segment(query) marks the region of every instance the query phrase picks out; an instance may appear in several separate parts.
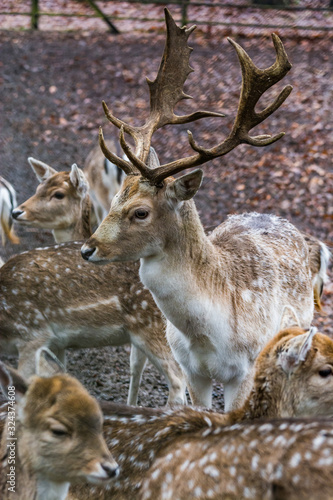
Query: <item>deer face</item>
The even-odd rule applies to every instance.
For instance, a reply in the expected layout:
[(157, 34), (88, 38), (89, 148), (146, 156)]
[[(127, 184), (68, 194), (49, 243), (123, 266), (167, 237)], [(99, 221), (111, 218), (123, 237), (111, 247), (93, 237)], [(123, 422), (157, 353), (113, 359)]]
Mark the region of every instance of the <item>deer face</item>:
[(49, 229), (60, 229), (67, 228), (72, 222), (77, 220), (80, 212), (80, 197), (76, 194), (73, 186), (70, 181), (68, 173), (63, 172), (54, 175), (39, 185), (35, 194), (23, 203), (13, 210), (12, 214), (15, 220), (21, 224), (27, 225), (33, 227)]
[(81, 211), (81, 202), (86, 197), (89, 187), (82, 171), (74, 164), (71, 168), (71, 172), (57, 172), (47, 165), (31, 158), (28, 159), (36, 175), (40, 182), (35, 194), (11, 212), (13, 217), (19, 223), (33, 227), (56, 230), (66, 229), (75, 224), (80, 217)]
[(34, 377), (22, 402), (20, 414), (20, 422), (24, 425), (21, 433), (19, 452), (23, 464), (38, 477), (45, 477), (49, 480), (57, 482), (85, 480), (98, 484), (106, 482), (118, 474), (118, 467), (111, 455), (102, 436), (102, 413), (97, 403), (74, 378), (64, 375), (59, 375), (49, 378)]
[(277, 362), (282, 368), (287, 377), (284, 386), (284, 398), (293, 402), (293, 411), (296, 416), (311, 416), (318, 415), (333, 416), (333, 341), (328, 337), (320, 333), (311, 334), (311, 329), (310, 332), (302, 333), (281, 343), (277, 350)]
[(120, 261), (137, 260), (141, 258), (154, 257), (160, 254), (166, 246), (170, 244), (177, 236), (183, 214), (186, 201), (193, 197), (200, 186), (202, 178), (202, 170), (197, 170), (177, 179), (167, 178), (158, 186), (151, 185), (147, 180), (137, 176), (128, 176), (119, 192), (113, 199), (110, 212), (96, 231), (81, 249), (82, 257), (92, 262)]

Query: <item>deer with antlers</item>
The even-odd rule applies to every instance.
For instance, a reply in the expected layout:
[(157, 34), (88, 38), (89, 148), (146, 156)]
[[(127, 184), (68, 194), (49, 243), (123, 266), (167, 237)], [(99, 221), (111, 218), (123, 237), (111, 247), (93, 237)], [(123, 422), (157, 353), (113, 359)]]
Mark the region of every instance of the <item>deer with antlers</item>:
[[(208, 114), (199, 111), (190, 115), (178, 116), (173, 113), (174, 106), (185, 97), (182, 86), (190, 72), (188, 38), (194, 28), (178, 28), (166, 9), (167, 41), (162, 61), (156, 80), (148, 82), (150, 94), (150, 116), (142, 127), (130, 126), (112, 115), (104, 102), (106, 117), (120, 129), (120, 143), (130, 161), (126, 161), (109, 151), (100, 132), (100, 143), (105, 156), (124, 170), (127, 176), (121, 189), (112, 202), (110, 213), (81, 250), (83, 258), (92, 263), (141, 260), (140, 276), (167, 319), (167, 337), (176, 359), (183, 369), (193, 403), (210, 407), (213, 377), (224, 384), (226, 411), (241, 406), (251, 388), (254, 361), (261, 349), (278, 330), (278, 321), (284, 305), (289, 304), (296, 310), (302, 327), (307, 328), (311, 323), (314, 305), (308, 247), (301, 233), (288, 222), (272, 215), (248, 214), (231, 216), (208, 236), (205, 234), (192, 198), (200, 187), (203, 172), (199, 169), (176, 179), (171, 176), (185, 169), (197, 166), (224, 155), (242, 143), (262, 147), (277, 141), (284, 134), (250, 136), (249, 131), (262, 122), (278, 109), (293, 89), (290, 85), (284, 88), (270, 105), (260, 112), (254, 110), (261, 96), (271, 87), (282, 79), (291, 67), (280, 38), (273, 34), (273, 41), (277, 56), (275, 63), (269, 68), (262, 70), (257, 68), (248, 55), (236, 42), (229, 40), (236, 51), (241, 65), (243, 80), (238, 110), (231, 132), (220, 144), (210, 149), (200, 147), (189, 131), (189, 141), (196, 154), (187, 158), (179, 159), (165, 165), (159, 165), (157, 155), (150, 147), (153, 132), (167, 124), (186, 123)], [(125, 132), (133, 138), (136, 146), (134, 153), (125, 140)]]
[[(138, 392), (143, 369), (148, 358), (166, 379), (169, 387), (169, 402), (175, 404), (186, 403), (184, 376), (173, 356), (164, 334), (164, 320), (151, 295), (140, 282), (137, 263), (122, 263), (93, 268), (82, 261), (79, 251), (81, 244), (76, 242), (32, 250), (12, 257), (0, 271), (0, 345), (3, 352), (19, 349), (19, 369), (26, 377), (34, 373), (34, 351), (43, 346), (48, 347), (64, 362), (66, 348), (115, 346), (131, 343), (128, 404), (137, 405)], [(24, 226), (51, 229), (57, 242), (67, 242), (78, 239), (83, 240), (91, 235), (89, 186), (83, 172), (74, 164), (69, 172), (59, 172), (43, 162), (29, 157), (29, 162), (40, 182), (36, 193), (13, 211), (14, 219)]]

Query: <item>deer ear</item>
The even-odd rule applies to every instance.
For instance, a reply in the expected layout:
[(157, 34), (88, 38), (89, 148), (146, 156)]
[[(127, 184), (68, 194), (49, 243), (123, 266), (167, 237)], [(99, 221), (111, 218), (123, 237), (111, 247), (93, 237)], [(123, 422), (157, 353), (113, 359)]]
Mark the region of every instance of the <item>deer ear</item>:
[[(152, 147), (150, 147), (148, 156), (147, 160), (147, 164), (148, 168), (153, 169), (154, 169), (160, 166), (160, 162), (156, 152), (154, 148)], [(126, 158), (123, 159), (127, 159), (127, 156)]]
[(201, 169), (197, 169), (181, 177), (176, 179), (167, 186), (166, 193), (166, 197), (174, 198), (178, 201), (183, 201), (191, 199), (196, 193), (200, 187), (202, 180), (203, 176), (203, 172)]
[(70, 177), (70, 181), (74, 187), (79, 193), (82, 197), (86, 196), (86, 195), (89, 190), (89, 185), (87, 180), (83, 172), (80, 168), (78, 168), (76, 164), (73, 164), (71, 168)]
[(285, 305), (282, 312), (280, 320), (280, 325), (279, 330), (281, 330), (295, 326), (301, 327), (299, 319), (295, 310), (292, 306), (288, 305)]
[(13, 368), (8, 366), (1, 362), (0, 363), (0, 386), (7, 400), (10, 397), (14, 397), (17, 403), (25, 394), (27, 390), (28, 386), (27, 381), (20, 375), (18, 371)]
[(29, 156), (28, 161), (36, 176), (40, 183), (44, 181), (48, 178), (57, 173), (57, 171), (45, 163), (35, 159)]
[(43, 348), (38, 349), (35, 356), (36, 364), (36, 374), (41, 377), (51, 377), (60, 373), (65, 373), (65, 368), (52, 351), (45, 347), (41, 347)]
[(301, 362), (305, 361), (308, 354), (311, 348), (314, 335), (317, 331), (317, 328), (311, 327), (307, 333), (300, 335), (296, 336), (287, 342), (283, 349), (279, 355), (279, 363), (283, 370), (287, 373), (292, 373), (297, 367)]

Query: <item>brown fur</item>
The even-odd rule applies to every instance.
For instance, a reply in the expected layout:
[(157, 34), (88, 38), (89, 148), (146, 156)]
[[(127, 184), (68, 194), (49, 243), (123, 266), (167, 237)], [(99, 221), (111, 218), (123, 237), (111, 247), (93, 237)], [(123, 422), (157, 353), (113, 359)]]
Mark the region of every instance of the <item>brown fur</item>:
[[(118, 175), (114, 175), (114, 172), (105, 172), (105, 162), (106, 160), (98, 144), (88, 155), (84, 167), (84, 172), (90, 185), (90, 193), (93, 203), (95, 213), (97, 217), (97, 222), (100, 223), (109, 211), (112, 199), (120, 187)], [(106, 142), (108, 148), (120, 155), (120, 147), (117, 141), (110, 140)]]
[[(65, 231), (69, 234), (64, 238), (56, 238), (56, 242), (60, 242), (85, 239), (91, 235), (90, 216), (91, 204), (89, 196), (80, 196), (71, 182), (69, 172), (57, 172), (45, 180), (38, 186), (35, 194), (16, 208), (24, 212), (24, 219), (17, 219), (18, 223), (29, 226), (45, 229), (52, 229), (55, 233)], [(65, 197), (62, 199), (58, 199), (54, 196), (59, 192)]]
[[(164, 336), (164, 321), (151, 296), (142, 286), (138, 279), (138, 268), (136, 264), (111, 266), (106, 268), (90, 267), (81, 259), (78, 246), (61, 246), (37, 251), (36, 256), (32, 253), (24, 254), (1, 274), (0, 290), (10, 307), (11, 312), (0, 308), (2, 323), (0, 327), (0, 340), (8, 335), (11, 344), (18, 344), (20, 359), (20, 368), (28, 374), (32, 373), (30, 365), (33, 351), (42, 345), (48, 345), (64, 361), (64, 347), (96, 347), (106, 345), (121, 345), (132, 342), (130, 363), (131, 377), (128, 402), (136, 405), (139, 382), (146, 358), (146, 355), (167, 378), (170, 389), (170, 402), (184, 402), (179, 396), (182, 391), (183, 377)], [(46, 164), (30, 159), (40, 176), (48, 176), (37, 189), (36, 194), (19, 207), (31, 225), (61, 230), (55, 234), (60, 240), (63, 235), (68, 240), (90, 236), (90, 204), (87, 185), (82, 171), (79, 183), (76, 175), (65, 172), (57, 172)], [(64, 199), (51, 199), (55, 191), (65, 194)], [(51, 324), (62, 331), (61, 341), (54, 333)], [(30, 267), (29, 260), (34, 259), (34, 267)], [(29, 297), (29, 305), (26, 310), (24, 305)], [(20, 285), (15, 298), (15, 293), (18, 281)], [(14, 320), (19, 313), (20, 321)], [(74, 329), (78, 334), (70, 335)], [(66, 339), (66, 333), (72, 339)]]
[[(171, 401), (175, 401), (182, 390), (183, 376), (173, 357), (164, 335), (164, 321), (149, 292), (143, 287), (138, 278), (138, 264), (112, 264), (104, 267), (92, 266), (81, 259), (80, 250), (81, 243), (68, 243), (30, 251), (13, 257), (0, 269), (0, 345), (2, 351), (16, 350), (16, 345), (19, 352), (19, 367), (27, 376), (34, 372), (33, 355), (37, 348), (46, 345), (63, 359), (65, 348), (101, 347), (107, 345), (123, 345), (131, 342), (138, 343), (143, 352), (167, 378), (171, 393)], [(55, 329), (61, 333), (60, 337), (54, 334)]]
[[(290, 304), (300, 317), (301, 325), (306, 328), (312, 323), (313, 295), (307, 244), (299, 231), (287, 221), (271, 215), (249, 214), (231, 216), (207, 237), (202, 226), (193, 200), (184, 201), (177, 198), (177, 190), (182, 181), (186, 187), (186, 180), (167, 178), (161, 187), (153, 186), (138, 176), (128, 176), (112, 206), (109, 215), (83, 247), (83, 252), (93, 250), (90, 261), (119, 261), (141, 259), (140, 277), (150, 290), (168, 321), (167, 338), (187, 378), (193, 403), (210, 406), (211, 378), (215, 378), (224, 383), (229, 394), (226, 400), (229, 409), (241, 406), (251, 387), (251, 366), (260, 350), (278, 330), (279, 315), (285, 305)], [(142, 220), (136, 220), (135, 211), (139, 208), (148, 211), (148, 216)], [(228, 363), (230, 368), (227, 375), (223, 366)], [(206, 358), (201, 362), (203, 349), (207, 352)], [(223, 353), (228, 351), (230, 355), (221, 360)]]
[[(233, 411), (226, 415), (190, 408), (175, 410), (136, 409), (105, 402), (102, 408), (105, 415), (104, 431), (108, 445), (121, 467), (119, 478), (111, 484), (109, 489), (78, 487), (72, 488), (70, 498), (83, 500), (87, 498), (120, 500), (134, 497), (139, 500), (147, 498), (163, 499), (162, 490), (166, 487), (171, 494), (165, 498), (178, 498), (186, 500), (193, 497), (197, 488), (201, 488), (200, 499), (225, 498), (232, 494), (231, 482), (235, 489), (233, 499), (246, 498), (246, 488), (254, 488), (249, 498), (255, 499), (264, 498), (263, 492), (268, 491), (272, 496), (266, 498), (274, 499), (275, 487), (280, 488), (286, 498), (297, 498), (293, 486), (293, 471), (306, 481), (310, 475), (313, 484), (322, 484), (325, 492), (333, 493), (332, 476), (333, 429), (331, 421), (321, 420), (317, 416), (333, 416), (332, 377), (321, 385), (318, 370), (328, 364), (333, 365), (333, 341), (328, 337), (318, 333), (313, 337), (311, 348), (305, 359), (292, 374), (284, 373), (279, 364), (279, 354), (288, 347), (289, 342), (306, 333), (301, 328), (290, 328), (282, 331), (264, 348), (257, 360), (254, 386), (250, 396), (242, 409)], [(306, 417), (313, 419), (285, 420), (280, 417)], [(312, 496), (305, 496), (306, 487), (299, 498), (312, 500)], [(319, 463), (324, 469), (321, 483)], [(208, 491), (213, 486), (218, 488), (208, 495)], [(317, 405), (310, 406), (315, 396)], [(276, 419), (262, 422), (262, 418)], [(290, 461), (295, 454), (295, 465)], [(326, 431), (327, 440), (321, 438)], [(243, 477), (242, 481), (236, 481), (239, 476)], [(282, 470), (278, 477), (279, 466)], [(169, 481), (170, 474), (174, 480)], [(299, 393), (302, 400), (300, 406)]]
[[(78, 381), (67, 375), (57, 375), (46, 378), (36, 376), (31, 380), (22, 401), (15, 401), (20, 410), (16, 411), (15, 428), (15, 484), (15, 494), (8, 489), (7, 476), (11, 465), (7, 436), (7, 424), (4, 425), (1, 444), (2, 448), (0, 485), (1, 499), (6, 500), (14, 497), (21, 500), (33, 499), (40, 500), (47, 498), (39, 492), (39, 481), (48, 481), (50, 490), (61, 483), (86, 480), (97, 474), (95, 481), (103, 482), (112, 476), (104, 476), (103, 466), (116, 469), (117, 465), (108, 450), (102, 435), (102, 414), (96, 400), (92, 398)], [(17, 394), (19, 388), (16, 379), (9, 384), (15, 386)], [(52, 500), (65, 498), (53, 494)], [(54, 435), (54, 430), (63, 432), (64, 434)]]

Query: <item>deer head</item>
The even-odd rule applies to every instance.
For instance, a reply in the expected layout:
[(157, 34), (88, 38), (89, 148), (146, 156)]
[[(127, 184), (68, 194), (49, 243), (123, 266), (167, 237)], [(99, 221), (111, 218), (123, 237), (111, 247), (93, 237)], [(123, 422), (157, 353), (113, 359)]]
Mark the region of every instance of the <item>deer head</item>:
[[(109, 214), (98, 229), (82, 248), (82, 255), (85, 259), (96, 262), (106, 260), (131, 260), (154, 255), (166, 244), (178, 224), (179, 216), (192, 219), (192, 225), (196, 222), (194, 214), (190, 216), (186, 206), (200, 187), (202, 176), (202, 170), (196, 170), (177, 179), (170, 177), (181, 171), (206, 163), (210, 160), (224, 155), (242, 143), (260, 147), (273, 143), (282, 137), (285, 133), (280, 133), (272, 137), (268, 135), (250, 136), (249, 131), (262, 122), (280, 107), (292, 90), (290, 85), (284, 88), (270, 105), (260, 112), (255, 112), (255, 107), (262, 95), (271, 87), (282, 79), (291, 67), (280, 39), (273, 34), (273, 41), (277, 56), (275, 63), (269, 68), (262, 70), (256, 67), (246, 52), (233, 40), (228, 40), (236, 50), (242, 70), (243, 80), (238, 110), (231, 132), (221, 143), (209, 150), (198, 145), (189, 131), (189, 143), (196, 153), (188, 158), (179, 159), (161, 166), (154, 151), (149, 154), (152, 134), (164, 125), (186, 123), (209, 116), (221, 117), (221, 114), (203, 111), (184, 116), (176, 116), (173, 109), (179, 101), (190, 97), (183, 92), (183, 85), (192, 69), (189, 65), (190, 48), (187, 43), (188, 38), (195, 28), (177, 28), (167, 8), (165, 12), (167, 31), (167, 38), (164, 53), (157, 77), (154, 81), (148, 80), (150, 95), (150, 114), (145, 124), (141, 127), (135, 127), (127, 124), (112, 115), (104, 102), (103, 106), (107, 118), (120, 129), (120, 143), (129, 161), (124, 160), (108, 150), (100, 129), (100, 144), (105, 157), (124, 170), (128, 176), (118, 194), (113, 200)], [(135, 153), (125, 140), (125, 133), (129, 134), (135, 142)]]
[[(37, 478), (37, 499), (50, 498), (43, 495), (47, 489), (59, 489), (59, 485), (64, 485), (60, 489), (66, 491), (70, 482), (81, 480), (99, 484), (103, 484), (118, 474), (118, 467), (111, 455), (102, 436), (103, 416), (98, 404), (75, 378), (61, 373), (62, 367), (51, 352), (44, 348), (36, 353), (37, 374), (27, 381), (15, 370), (0, 363), (0, 380), (3, 391), (7, 394), (8, 386), (15, 391), (16, 402), (19, 410), (16, 415), (16, 426), (19, 458), (24, 471)], [(7, 444), (4, 436), (3, 447)]]
[[(30, 157), (28, 160), (40, 184), (37, 188), (36, 193), (31, 197), (12, 211), (13, 218), (19, 223), (27, 226), (53, 230), (56, 242), (60, 242), (69, 241), (76, 238), (81, 239), (90, 236), (90, 202), (88, 194), (89, 189), (89, 185), (81, 169), (78, 168), (76, 164), (72, 165), (70, 172), (58, 172), (48, 165), (40, 161)], [(82, 224), (85, 229), (83, 235), (72, 234), (78, 232), (77, 226)]]

